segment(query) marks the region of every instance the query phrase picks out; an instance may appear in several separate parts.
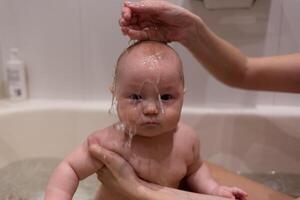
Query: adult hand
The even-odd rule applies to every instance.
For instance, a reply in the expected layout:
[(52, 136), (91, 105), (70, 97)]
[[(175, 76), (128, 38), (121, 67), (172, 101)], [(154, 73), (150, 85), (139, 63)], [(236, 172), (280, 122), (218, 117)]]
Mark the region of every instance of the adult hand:
[(89, 150), (92, 155), (97, 159), (98, 159), (105, 165), (97, 172), (98, 178), (104, 185), (116, 192), (120, 193), (120, 195), (127, 197), (130, 199), (143, 199), (139, 197), (139, 191), (142, 187), (142, 182), (136, 175), (133, 169), (128, 162), (127, 162), (121, 157), (117, 154), (111, 151), (107, 150), (103, 148), (98, 145), (91, 145)]
[(150, 1), (144, 0), (139, 2), (125, 2), (122, 10), (122, 14), (119, 22), (122, 31), (124, 35), (128, 35), (131, 39), (140, 40), (152, 40), (164, 42), (178, 41), (179, 42), (184, 43), (184, 40), (188, 39), (190, 33), (195, 32), (194, 28), (195, 20), (202, 21), (201, 19), (182, 7), (177, 6), (166, 1)]
[(127, 198), (133, 200), (146, 200), (144, 199), (153, 200), (226, 200), (225, 198), (214, 196), (205, 195), (183, 191), (154, 184), (149, 183), (142, 180), (137, 177), (133, 169), (128, 162), (125, 161), (122, 157), (115, 153), (110, 151), (103, 148), (98, 145), (91, 145), (89, 150), (95, 159), (99, 159), (105, 166), (100, 169), (97, 173), (98, 175), (98, 179), (105, 185), (114, 191)]

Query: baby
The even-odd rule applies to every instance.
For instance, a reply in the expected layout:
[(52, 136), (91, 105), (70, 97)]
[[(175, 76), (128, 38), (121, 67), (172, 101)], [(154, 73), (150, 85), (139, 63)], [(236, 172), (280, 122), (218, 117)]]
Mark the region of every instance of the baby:
[[(45, 200), (71, 200), (77, 188), (79, 181), (91, 175), (101, 168), (103, 164), (93, 158), (89, 152), (89, 145), (97, 143), (103, 147), (118, 153), (132, 165), (139, 177), (149, 182), (175, 188), (184, 183), (191, 191), (235, 199), (246, 199), (247, 194), (239, 188), (222, 186), (213, 179), (208, 169), (199, 156), (200, 143), (196, 133), (188, 126), (179, 122), (183, 103), (184, 91), (184, 81), (182, 63), (176, 52), (166, 44), (152, 41), (145, 41), (134, 44), (121, 54), (117, 63), (114, 81), (111, 91), (116, 103), (116, 109), (120, 122), (103, 129), (92, 134), (72, 153), (62, 161), (51, 176), (46, 189)], [(103, 185), (97, 190), (96, 200), (122, 200), (127, 199)]]

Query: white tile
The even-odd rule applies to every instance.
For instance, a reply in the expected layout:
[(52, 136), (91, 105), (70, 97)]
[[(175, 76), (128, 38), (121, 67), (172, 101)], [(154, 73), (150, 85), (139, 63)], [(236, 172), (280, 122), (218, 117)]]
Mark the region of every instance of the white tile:
[(29, 0), (27, 1), (14, 1), (13, 12), (16, 16), (16, 27), (18, 34), (16, 35), (21, 56), (26, 62), (28, 71), (30, 94), (31, 98), (58, 98), (69, 99), (82, 97), (82, 86), (81, 79), (82, 71), (81, 64), (80, 23), (79, 0), (55, 0), (51, 1)]
[[(292, 27), (297, 26), (297, 22), (295, 22), (300, 20), (300, 17), (296, 18), (289, 17), (290, 12), (296, 12), (292, 10), (289, 11), (287, 8), (282, 10), (284, 11), (283, 13), (281, 23), (280, 35), (279, 50), (279, 54), (287, 54), (291, 53), (298, 52), (300, 45), (300, 40), (298, 37), (300, 33), (298, 35), (297, 33), (297, 29), (296, 29)], [(299, 10), (300, 8), (300, 3), (299, 5)], [(299, 45), (298, 43), (299, 41)]]
[(276, 92), (256, 92), (257, 94), (256, 103), (256, 107), (262, 106), (266, 106), (273, 105), (275, 97)]
[(251, 8), (251, 7), (253, 4), (253, 0), (229, 0), (225, 1), (221, 0), (204, 0), (203, 2), (206, 8), (211, 9), (224, 9), (241, 8)]
[(0, 48), (1, 56), (0, 61), (1, 59), (0, 66), (0, 73), (3, 73), (2, 76), (4, 79), (4, 72), (5, 64), (8, 56), (8, 50), (10, 46), (17, 46), (16, 38), (17, 32), (16, 26), (15, 24), (16, 18), (13, 14), (13, 2), (8, 0), (1, 0), (0, 3)]
[[(299, 17), (300, 2), (287, 0), (288, 1), (282, 1), (283, 13), (281, 23), (281, 31), (279, 47), (279, 54), (287, 54), (292, 53), (299, 52), (300, 48), (300, 40), (299, 36), (300, 32), (300, 15)], [(277, 93), (276, 92), (274, 103), (274, 105), (281, 106), (300, 106), (300, 94)]]
[(283, 12), (281, 0), (272, 0), (268, 16), (267, 31), (267, 37), (266, 37), (264, 45), (265, 45), (264, 51), (264, 55), (266, 56), (277, 55), (279, 52), (279, 44), (280, 38), (281, 24)]
[(208, 84), (207, 83), (206, 96), (205, 105), (209, 107), (209, 106), (216, 107), (255, 107), (256, 103), (257, 93), (253, 91), (249, 91), (235, 88), (233, 88), (226, 86), (213, 78), (210, 78)]
[(300, 94), (295, 94), (281, 93), (277, 93), (275, 97), (274, 104), (274, 105), (281, 106), (300, 106)]
[(297, 45), (298, 49), (300, 46), (300, 37), (299, 39), (300, 31), (300, 17), (299, 13), (300, 5), (300, 1), (290, 0), (284, 0), (286, 1), (282, 1), (283, 5), (283, 14), (287, 21), (287, 27), (289, 24), (289, 27), (291, 31), (293, 36), (293, 40)]
[(204, 103), (206, 98), (206, 93), (207, 83), (209, 76), (209, 75), (206, 71), (197, 60), (193, 57), (189, 51), (182, 46), (177, 43), (172, 43), (171, 45), (177, 52), (181, 58), (182, 59), (185, 79), (185, 84), (186, 90), (184, 102), (184, 106), (203, 106)]
[(114, 69), (117, 59), (120, 54), (128, 45), (128, 39), (122, 35), (118, 24), (122, 3), (122, 1), (108, 1), (104, 3), (102, 1), (94, 0), (84, 1), (86, 0), (81, 0), (82, 10), (82, 34), (84, 62), (83, 74), (85, 90), (85, 99), (94, 99), (109, 100), (111, 99), (111, 95), (108, 89), (112, 82)]
[[(184, 1), (181, 5), (190, 10), (202, 18), (207, 25), (217, 34), (234, 45), (247, 55), (250, 56), (261, 56), (271, 53), (266, 52), (265, 44), (269, 35), (274, 34), (274, 29), (278, 29), (276, 34), (271, 36), (277, 36), (277, 38), (273, 38), (273, 41), (277, 39), (276, 44), (278, 44), (279, 36), (279, 28), (271, 25), (272, 31), (268, 28), (268, 24), (271, 19), (277, 17), (269, 12), (278, 12), (278, 6), (275, 6), (273, 1), (268, 0), (266, 1), (257, 1), (251, 9), (240, 9), (218, 10), (211, 11), (204, 8), (202, 2), (198, 1)], [(194, 74), (198, 74), (194, 69), (194, 73), (188, 74), (186, 80), (193, 80), (191, 92), (191, 97), (197, 95), (196, 99), (200, 100), (201, 106), (238, 107), (254, 107), (260, 104), (273, 104), (274, 93), (256, 92), (230, 88), (217, 81), (204, 71), (197, 70), (203, 82), (200, 82)], [(193, 63), (187, 71), (192, 68), (196, 69), (199, 64)], [(200, 87), (201, 95), (197, 94), (197, 86), (193, 84), (193, 83), (198, 85)], [(188, 56), (184, 53), (183, 60), (189, 60)]]
[(0, 83), (1, 85), (4, 80), (4, 64), (2, 54), (2, 48), (1, 39), (0, 42)]
[(7, 44), (13, 45), (17, 45), (16, 41), (17, 29), (18, 31), (16, 24), (16, 16), (14, 10), (14, 1), (6, 0), (1, 0), (0, 3), (0, 27), (1, 25), (0, 32), (0, 36), (1, 42), (4, 48), (5, 47), (9, 45)]
[[(281, 26), (279, 22), (281, 21), (282, 15), (282, 9), (281, 0), (271, 0), (270, 3), (268, 12), (265, 13), (269, 16), (267, 16), (266, 25), (265, 23), (266, 29), (265, 35), (266, 34), (263, 41), (257, 41), (256, 45), (264, 45), (261, 47), (262, 52), (260, 56), (267, 56), (278, 55), (279, 51), (280, 31)], [(273, 105), (274, 101), (275, 95), (277, 93), (273, 92), (257, 92), (257, 106)]]

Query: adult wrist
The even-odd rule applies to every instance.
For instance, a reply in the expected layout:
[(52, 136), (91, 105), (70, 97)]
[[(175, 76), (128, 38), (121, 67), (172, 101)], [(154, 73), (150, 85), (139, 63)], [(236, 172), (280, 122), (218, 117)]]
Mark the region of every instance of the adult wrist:
[(153, 192), (149, 187), (148, 185), (147, 187), (147, 183), (142, 182), (142, 183), (138, 185), (134, 191), (130, 194), (130, 199), (133, 200), (153, 200), (156, 198), (153, 198)]
[(137, 189), (137, 192), (135, 193), (133, 198), (130, 199), (135, 200), (160, 200), (164, 199), (165, 200), (174, 199), (173, 193), (170, 193), (169, 189), (167, 189), (167, 187), (160, 186), (155, 184), (144, 182), (142, 182)]
[(203, 37), (203, 34), (207, 27), (200, 17), (192, 13), (189, 13), (190, 16), (188, 17), (191, 19), (191, 23), (189, 26), (185, 28), (185, 32), (183, 36), (180, 41), (177, 41), (187, 48), (190, 49), (194, 48), (194, 46), (198, 46), (198, 41), (201, 41)]

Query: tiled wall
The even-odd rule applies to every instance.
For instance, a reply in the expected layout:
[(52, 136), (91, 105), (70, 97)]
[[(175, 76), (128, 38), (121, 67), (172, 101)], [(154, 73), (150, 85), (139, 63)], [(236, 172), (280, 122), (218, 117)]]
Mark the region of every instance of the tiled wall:
[[(118, 0), (105, 1), (91, 0), (0, 0), (0, 47), (2, 59), (0, 59), (1, 67), (7, 58), (7, 52), (10, 47), (16, 47), (20, 49), (21, 58), (26, 61), (28, 70), (30, 94), (31, 98), (41, 99), (96, 100), (110, 101), (110, 94), (108, 88), (112, 79), (113, 67), (118, 56), (128, 43), (128, 39), (122, 36), (118, 27), (118, 22), (122, 1)], [(298, 12), (300, 5), (299, 1), (289, 0), (257, 0), (252, 9), (210, 11), (203, 8), (201, 0), (171, 0), (178, 4), (189, 9), (200, 16), (215, 32), (238, 47), (249, 56), (257, 56), (272, 55), (299, 51), (300, 16)], [(185, 67), (185, 74), (187, 82), (186, 106), (223, 107), (254, 107), (262, 105), (300, 105), (299, 94), (282, 94), (270, 92), (253, 92), (230, 88), (218, 82), (208, 74), (184, 48), (177, 44), (173, 44), (182, 57)]]

